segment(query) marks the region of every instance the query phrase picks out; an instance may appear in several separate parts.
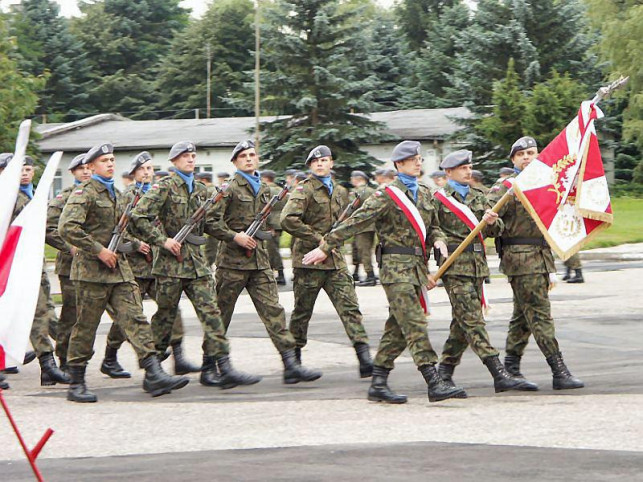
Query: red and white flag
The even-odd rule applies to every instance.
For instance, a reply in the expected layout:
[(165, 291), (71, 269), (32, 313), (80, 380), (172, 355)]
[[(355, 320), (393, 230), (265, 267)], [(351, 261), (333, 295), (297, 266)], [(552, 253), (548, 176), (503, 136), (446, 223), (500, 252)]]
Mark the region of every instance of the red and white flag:
[(587, 240), (612, 223), (613, 218), (608, 187), (595, 129), (594, 120), (604, 115), (595, 104), (588, 101), (582, 103), (577, 116), (567, 126), (512, 182), (516, 194), (527, 209), (552, 248), (561, 259), (565, 260), (577, 252)]
[[(0, 253), (0, 327), (0, 368), (6, 364), (13, 365), (22, 362), (28, 342), (40, 288), (45, 239), (45, 231), (49, 193), (62, 153), (57, 151), (51, 157), (41, 178), (33, 198), (11, 224), (7, 232)], [(14, 158), (9, 164), (16, 162)]]

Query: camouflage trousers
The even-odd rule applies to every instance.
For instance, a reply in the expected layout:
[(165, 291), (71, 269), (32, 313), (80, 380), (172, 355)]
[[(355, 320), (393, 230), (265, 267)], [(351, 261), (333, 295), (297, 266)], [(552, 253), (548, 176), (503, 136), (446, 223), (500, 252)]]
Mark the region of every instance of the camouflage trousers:
[(274, 345), (280, 353), (295, 348), (295, 340), (286, 327), (286, 320), (284, 308), (280, 305), (277, 287), (272, 270), (268, 269), (260, 270), (241, 270), (218, 268), (215, 276), (217, 297), (225, 330), (229, 328), (237, 300), (245, 287)]
[(216, 261), (216, 259), (220, 242), (217, 238), (207, 235), (205, 244), (203, 246), (202, 250), (207, 263), (210, 268)]
[(362, 315), (359, 309), (359, 305), (352, 278), (346, 268), (335, 270), (324, 270), (301, 268), (295, 268), (293, 280), (294, 302), (294, 309), (291, 316), (289, 328), (295, 339), (298, 348), (306, 345), (309, 322), (312, 316), (315, 303), (321, 288), (325, 291), (333, 304), (344, 326), (346, 332), (352, 344), (363, 343), (368, 344), (368, 337), (362, 322)]
[(427, 330), (427, 320), (423, 309), (420, 304), (420, 287), (409, 283), (383, 284), (389, 304), (389, 316), (386, 322), (375, 359), (374, 365), (393, 370), (396, 358), (404, 351), (407, 345), (416, 366), (436, 365), (438, 358), (430, 342)]
[(463, 276), (444, 276), (442, 279), (452, 307), (452, 318), (449, 335), (442, 352), (441, 363), (451, 365), (458, 365), (465, 350), (470, 346), (476, 355), (483, 361), (488, 357), (500, 355), (498, 351), (491, 344), (485, 325), (481, 304), (483, 284), (483, 278), (479, 278)]
[(36, 308), (30, 334), (30, 341), (38, 357), (44, 354), (53, 353), (54, 349), (50, 339), (50, 334), (54, 339), (58, 326), (58, 320), (50, 294), (50, 283), (44, 265), (41, 276), (41, 281)]
[[(114, 322), (107, 336), (107, 346), (118, 350), (126, 340), (126, 335), (117, 323)], [(136, 282), (138, 286), (142, 299), (146, 293), (150, 298), (156, 302), (157, 297), (156, 286), (156, 280), (153, 278), (136, 278)], [(173, 345), (182, 343), (184, 332), (182, 319), (179, 308), (175, 321), (172, 326), (170, 344)], [(112, 307), (108, 304), (107, 311), (113, 321), (116, 321), (114, 311)]]
[(372, 261), (374, 240), (375, 236), (375, 232), (363, 232), (355, 235), (353, 243), (357, 252), (357, 261), (353, 260), (353, 265), (358, 266), (361, 262), (367, 275), (374, 273), (373, 265)]
[(555, 336), (555, 330), (554, 321), (551, 316), (551, 308), (548, 294), (549, 280), (548, 274), (530, 274), (532, 275), (514, 276), (509, 278), (513, 291), (514, 312), (510, 321), (506, 343), (506, 354), (523, 356), (530, 335), (533, 335), (542, 353), (547, 357), (559, 353), (559, 346)]
[(280, 239), (282, 234), (282, 230), (276, 230), (273, 235), (268, 239), (267, 246), (269, 258), (270, 265), (273, 270), (284, 270), (283, 261), (280, 252)]
[(564, 262), (564, 264), (567, 268), (575, 270), (577, 269), (581, 269), (582, 267), (580, 256), (577, 252)]
[(72, 329), (67, 356), (68, 366), (86, 366), (94, 353), (93, 349), (97, 330), (102, 316), (109, 303), (114, 310), (117, 322), (122, 328), (135, 351), (140, 362), (155, 352), (150, 326), (143, 312), (140, 293), (135, 282), (109, 283), (100, 283), (80, 281), (76, 281), (77, 320)]
[(212, 276), (208, 275), (194, 279), (167, 277), (157, 277), (156, 282), (157, 298), (156, 298), (158, 309), (151, 321), (157, 353), (163, 354), (170, 344), (172, 329), (178, 314), (180, 297), (184, 291), (193, 306), (202, 326), (204, 335), (202, 347), (204, 355), (217, 357), (229, 354), (229, 346), (218, 305)]

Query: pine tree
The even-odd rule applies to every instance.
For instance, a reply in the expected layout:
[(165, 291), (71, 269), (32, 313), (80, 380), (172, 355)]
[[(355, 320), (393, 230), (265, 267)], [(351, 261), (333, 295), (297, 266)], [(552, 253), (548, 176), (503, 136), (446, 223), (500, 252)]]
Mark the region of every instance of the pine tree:
[(420, 51), (424, 47), (425, 43), (429, 38), (429, 33), (434, 27), (436, 21), (441, 15), (444, 9), (463, 3), (459, 0), (402, 0), (397, 6), (395, 10), (401, 28), (406, 37), (411, 49)]

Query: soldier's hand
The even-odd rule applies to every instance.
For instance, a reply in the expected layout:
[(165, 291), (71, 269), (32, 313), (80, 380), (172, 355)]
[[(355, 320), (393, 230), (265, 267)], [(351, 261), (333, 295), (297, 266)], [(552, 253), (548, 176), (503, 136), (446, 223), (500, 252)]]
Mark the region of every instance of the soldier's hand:
[(239, 232), (234, 237), (234, 242), (240, 246), (246, 249), (256, 249), (257, 245), (256, 240), (252, 237), (242, 232)]
[(484, 216), (483, 214), (483, 219), (487, 224), (491, 225), (495, 223), (498, 218), (498, 214), (494, 212), (490, 209), (486, 209)]
[(316, 265), (321, 263), (325, 261), (328, 257), (326, 253), (320, 248), (316, 248), (309, 252), (304, 256), (302, 261), (304, 265), (310, 265), (312, 264)]
[(434, 247), (439, 250), (441, 255), (444, 259), (448, 258), (449, 252), (448, 254), (448, 249), (446, 243), (443, 241), (437, 241), (434, 243)]
[(78, 249), (74, 246), (72, 246), (70, 250), (71, 255), (74, 256), (75, 256), (78, 251)]
[(140, 242), (140, 245), (137, 251), (143, 254), (149, 254), (151, 250), (150, 245), (144, 242)]
[(98, 258), (108, 267), (112, 269), (116, 267), (118, 257), (117, 254), (111, 251), (104, 247), (98, 254)]
[(171, 238), (167, 238), (163, 246), (175, 256), (179, 256), (180, 254), (182, 245), (178, 242)]
[(437, 283), (431, 274), (428, 277), (427, 289), (430, 290), (431, 290), (437, 286)]

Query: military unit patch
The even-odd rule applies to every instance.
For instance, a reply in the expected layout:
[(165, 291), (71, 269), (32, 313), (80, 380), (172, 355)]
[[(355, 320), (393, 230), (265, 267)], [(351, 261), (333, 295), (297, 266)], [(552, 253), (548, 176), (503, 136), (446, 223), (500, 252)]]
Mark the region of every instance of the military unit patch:
[(83, 189), (79, 189), (75, 191), (74, 190), (74, 194), (81, 194), (83, 193)]
[(378, 197), (382, 196), (383, 193), (380, 191), (376, 191), (375, 190), (374, 195)]

